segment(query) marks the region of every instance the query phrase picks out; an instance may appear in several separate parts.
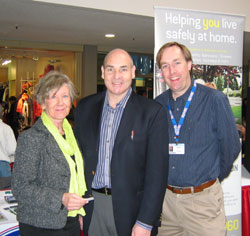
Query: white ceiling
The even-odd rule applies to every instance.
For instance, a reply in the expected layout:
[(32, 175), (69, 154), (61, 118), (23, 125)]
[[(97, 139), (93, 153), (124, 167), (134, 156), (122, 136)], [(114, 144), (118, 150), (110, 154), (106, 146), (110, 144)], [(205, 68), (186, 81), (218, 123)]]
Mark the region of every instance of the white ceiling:
[[(98, 51), (108, 51), (113, 48), (120, 47), (132, 52), (153, 53), (154, 45), (154, 17), (149, 17), (113, 12), (89, 9), (85, 8), (37, 2), (29, 0), (0, 0), (0, 40), (21, 40), (39, 42), (58, 43), (84, 45), (89, 44), (98, 46)], [(244, 32), (244, 63), (247, 64), (250, 59), (250, 32)], [(108, 39), (103, 36), (107, 33), (112, 33), (116, 34), (116, 38), (112, 39)], [(4, 49), (0, 47), (0, 56)], [(13, 48), (11, 53), (14, 53)]]

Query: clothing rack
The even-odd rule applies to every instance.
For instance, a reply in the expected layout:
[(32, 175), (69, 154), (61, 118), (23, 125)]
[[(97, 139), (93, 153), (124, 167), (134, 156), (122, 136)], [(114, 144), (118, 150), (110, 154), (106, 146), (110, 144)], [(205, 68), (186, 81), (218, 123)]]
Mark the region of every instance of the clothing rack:
[(22, 92), (23, 83), (24, 84), (27, 82), (32, 82), (33, 87), (36, 81), (34, 74), (34, 71), (32, 74), (32, 78), (30, 78), (30, 74), (31, 73), (27, 72), (27, 78), (25, 79), (24, 80), (21, 76), (20, 85), (21, 85), (20, 88), (20, 95)]

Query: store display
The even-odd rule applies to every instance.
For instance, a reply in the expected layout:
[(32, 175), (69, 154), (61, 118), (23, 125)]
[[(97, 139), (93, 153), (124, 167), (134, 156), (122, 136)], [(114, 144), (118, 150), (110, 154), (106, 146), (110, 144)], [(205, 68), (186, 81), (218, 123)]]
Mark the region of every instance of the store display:
[(4, 235), (5, 236), (9, 235), (14, 236), (18, 236), (19, 234), (19, 228), (18, 223), (16, 219), (17, 204), (12, 194), (12, 191), (10, 190), (1, 190), (0, 193), (0, 235)]
[(17, 201), (13, 195), (6, 195), (8, 196), (4, 196), (5, 201), (10, 204), (11, 203), (16, 203)]

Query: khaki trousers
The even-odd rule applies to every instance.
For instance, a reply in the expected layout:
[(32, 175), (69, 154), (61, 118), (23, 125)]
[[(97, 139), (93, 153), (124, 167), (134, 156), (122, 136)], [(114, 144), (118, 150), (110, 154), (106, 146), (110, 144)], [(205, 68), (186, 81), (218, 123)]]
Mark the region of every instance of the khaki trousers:
[(201, 192), (192, 194), (176, 194), (167, 189), (164, 200), (163, 204), (162, 221), (161, 226), (158, 230), (158, 236), (226, 236), (226, 228), (225, 224), (226, 222), (224, 208), (224, 200), (221, 185), (218, 180), (212, 185)]

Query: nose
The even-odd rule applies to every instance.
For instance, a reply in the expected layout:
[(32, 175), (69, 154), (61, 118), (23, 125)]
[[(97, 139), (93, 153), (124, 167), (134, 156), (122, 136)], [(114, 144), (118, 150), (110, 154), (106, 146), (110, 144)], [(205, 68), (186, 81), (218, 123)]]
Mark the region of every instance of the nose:
[(175, 66), (174, 65), (170, 65), (169, 67), (170, 71), (170, 75), (171, 74), (175, 73)]
[(120, 75), (120, 71), (119, 70), (115, 70), (114, 73), (114, 78), (119, 79)]
[(59, 96), (57, 100), (57, 102), (59, 105), (63, 104), (63, 97), (61, 97)]

